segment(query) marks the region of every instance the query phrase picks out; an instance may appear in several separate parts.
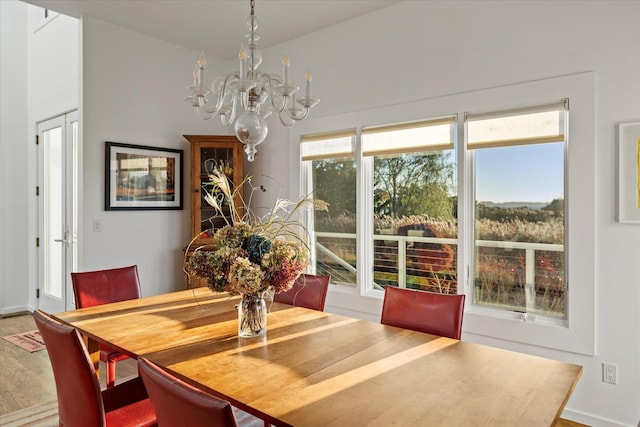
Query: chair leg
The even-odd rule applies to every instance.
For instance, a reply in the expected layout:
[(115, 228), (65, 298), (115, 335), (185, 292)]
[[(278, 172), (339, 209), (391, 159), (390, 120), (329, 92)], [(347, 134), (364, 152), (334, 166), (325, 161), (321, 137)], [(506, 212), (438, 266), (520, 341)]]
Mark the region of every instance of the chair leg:
[(106, 364), (107, 366), (106, 374), (106, 378), (107, 388), (110, 388), (114, 387), (115, 383), (115, 376), (116, 361), (113, 359), (108, 359)]
[(270, 427), (272, 426), (269, 422), (265, 421), (264, 422), (264, 427)]

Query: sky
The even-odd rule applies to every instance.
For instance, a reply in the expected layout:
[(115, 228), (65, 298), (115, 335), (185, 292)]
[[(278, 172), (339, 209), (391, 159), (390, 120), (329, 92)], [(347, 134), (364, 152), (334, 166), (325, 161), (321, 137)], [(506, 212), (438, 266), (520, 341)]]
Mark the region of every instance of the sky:
[(507, 202), (550, 202), (554, 199), (564, 198), (564, 143), (559, 143), (543, 144), (492, 149), (482, 149), (476, 150), (476, 201)]

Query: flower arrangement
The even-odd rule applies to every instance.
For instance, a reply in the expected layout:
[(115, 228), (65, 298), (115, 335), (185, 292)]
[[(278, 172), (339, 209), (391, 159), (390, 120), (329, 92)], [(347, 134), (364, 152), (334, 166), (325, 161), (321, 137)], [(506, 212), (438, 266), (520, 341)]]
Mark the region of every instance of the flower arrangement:
[[(208, 230), (194, 237), (186, 253), (191, 253), (191, 248), (205, 233), (212, 237), (210, 243), (198, 245), (187, 260), (185, 255), (185, 272), (206, 279), (209, 288), (215, 291), (224, 291), (234, 294), (263, 294), (268, 291), (277, 293), (289, 290), (295, 281), (306, 268), (309, 261), (309, 252), (306, 240), (306, 231), (299, 221), (294, 219), (295, 211), (311, 201), (305, 198), (296, 203), (281, 199), (277, 200), (273, 209), (265, 217), (257, 217), (241, 198), (239, 190), (243, 184), (251, 184), (251, 177), (247, 177), (239, 186), (233, 188), (222, 168), (216, 168), (209, 175), (209, 181), (203, 185), (204, 198), (209, 205), (215, 208), (216, 215), (225, 218), (226, 225), (216, 230)], [(243, 209), (237, 209), (234, 200), (242, 200)]]
[[(225, 219), (226, 225), (216, 230), (206, 230), (193, 238), (185, 253), (184, 272), (206, 279), (209, 289), (216, 291), (224, 291), (242, 296), (238, 309), (239, 316), (238, 329), (240, 337), (250, 337), (262, 335), (266, 332), (266, 307), (263, 297), (269, 292), (278, 293), (290, 290), (295, 281), (306, 268), (309, 261), (306, 231), (294, 216), (297, 210), (311, 201), (305, 198), (296, 203), (281, 199), (277, 200), (273, 209), (264, 217), (257, 217), (241, 197), (240, 190), (244, 184), (251, 185), (251, 177), (246, 178), (234, 189), (222, 167), (217, 167), (209, 175), (209, 181), (203, 184), (204, 200), (217, 211), (215, 215)], [(192, 246), (204, 236), (211, 237), (210, 243), (198, 244), (192, 252)], [(241, 201), (242, 209), (236, 209), (236, 199)]]

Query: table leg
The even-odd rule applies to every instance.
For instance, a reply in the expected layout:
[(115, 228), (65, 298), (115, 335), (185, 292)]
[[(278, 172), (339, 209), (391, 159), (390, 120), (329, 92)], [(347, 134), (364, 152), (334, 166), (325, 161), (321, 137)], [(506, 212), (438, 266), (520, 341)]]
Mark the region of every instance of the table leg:
[(86, 347), (89, 353), (90, 357), (95, 369), (96, 375), (99, 380), (99, 364), (100, 358), (99, 343), (87, 336), (83, 336), (83, 340)]

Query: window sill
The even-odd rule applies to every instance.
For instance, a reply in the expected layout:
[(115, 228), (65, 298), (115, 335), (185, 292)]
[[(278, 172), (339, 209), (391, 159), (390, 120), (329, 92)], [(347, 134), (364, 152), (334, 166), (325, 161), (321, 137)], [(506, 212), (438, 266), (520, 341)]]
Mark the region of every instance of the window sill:
[(566, 320), (552, 319), (536, 316), (533, 320), (531, 315), (524, 322), (520, 313), (511, 312), (499, 313), (487, 313), (487, 310), (477, 309), (465, 310), (463, 325), (463, 332), (478, 335), (563, 351), (587, 355), (594, 355), (593, 340), (580, 335), (570, 328)]

